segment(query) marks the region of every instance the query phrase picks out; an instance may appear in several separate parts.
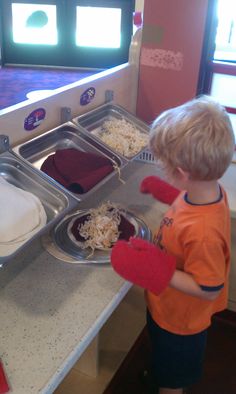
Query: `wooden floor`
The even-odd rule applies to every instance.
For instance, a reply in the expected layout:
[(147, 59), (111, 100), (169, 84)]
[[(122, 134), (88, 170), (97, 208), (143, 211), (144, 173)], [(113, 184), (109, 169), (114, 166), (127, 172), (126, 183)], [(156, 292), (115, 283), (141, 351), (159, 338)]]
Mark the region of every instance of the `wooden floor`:
[[(225, 313), (220, 315), (214, 319), (212, 326), (209, 330), (206, 356), (204, 368), (204, 374), (202, 380), (197, 384), (187, 390), (187, 394), (236, 394), (236, 322), (235, 313)], [(145, 327), (141, 334), (116, 374), (106, 389), (103, 394), (154, 394), (149, 390), (147, 382), (143, 377), (143, 372), (149, 365), (149, 361), (150, 349), (147, 331)]]

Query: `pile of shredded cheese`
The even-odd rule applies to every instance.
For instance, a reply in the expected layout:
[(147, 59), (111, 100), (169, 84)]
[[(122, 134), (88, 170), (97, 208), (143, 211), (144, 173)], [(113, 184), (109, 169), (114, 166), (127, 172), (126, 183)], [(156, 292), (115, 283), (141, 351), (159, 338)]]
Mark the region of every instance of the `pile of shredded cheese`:
[(119, 232), (118, 228), (121, 220), (120, 215), (120, 210), (116, 205), (109, 202), (106, 202), (97, 208), (93, 208), (89, 210), (88, 219), (84, 223), (79, 225), (78, 228), (80, 234), (85, 240), (84, 242), (80, 242), (81, 249), (90, 248), (94, 251), (96, 249), (108, 249), (118, 240), (119, 236)]
[(117, 152), (127, 157), (131, 157), (135, 155), (143, 149), (148, 143), (148, 134), (143, 133), (139, 130), (133, 125), (123, 118), (121, 119), (115, 119), (107, 120), (103, 123), (99, 132), (93, 133), (98, 136), (102, 141)]

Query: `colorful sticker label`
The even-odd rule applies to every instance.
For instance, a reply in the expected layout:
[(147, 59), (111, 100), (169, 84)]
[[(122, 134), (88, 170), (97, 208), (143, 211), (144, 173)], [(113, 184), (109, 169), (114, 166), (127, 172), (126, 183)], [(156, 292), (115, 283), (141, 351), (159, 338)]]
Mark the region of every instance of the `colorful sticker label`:
[(96, 92), (94, 87), (91, 87), (89, 88), (83, 92), (80, 98), (80, 105), (84, 106), (85, 105), (89, 104), (93, 99), (95, 96), (95, 94)]
[(180, 71), (183, 69), (184, 59), (183, 53), (179, 51), (175, 52), (171, 50), (160, 49), (156, 49), (143, 47), (141, 53), (140, 63), (143, 66), (155, 67), (165, 69), (167, 70)]
[(39, 126), (45, 118), (46, 112), (44, 108), (38, 108), (32, 112), (25, 118), (24, 123), (24, 129), (28, 131), (32, 130)]

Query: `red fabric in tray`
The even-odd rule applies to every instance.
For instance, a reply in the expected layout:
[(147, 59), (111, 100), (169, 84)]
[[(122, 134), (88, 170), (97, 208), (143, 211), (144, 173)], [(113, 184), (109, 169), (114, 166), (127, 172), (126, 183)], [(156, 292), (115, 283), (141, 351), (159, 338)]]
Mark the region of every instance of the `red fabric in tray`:
[[(128, 241), (131, 236), (134, 236), (135, 232), (135, 228), (133, 224), (128, 221), (123, 215), (120, 215), (121, 219), (120, 223), (118, 228), (120, 232), (119, 239)], [(89, 214), (82, 216), (75, 220), (72, 227), (71, 226), (71, 231), (74, 236), (77, 240), (77, 241), (82, 242), (86, 240), (80, 235), (78, 228), (78, 226), (84, 224), (85, 221), (88, 220)]]
[(100, 155), (81, 151), (73, 148), (57, 150), (56, 153), (47, 157), (41, 167), (41, 170), (72, 192), (80, 194), (86, 193), (105, 177), (114, 170), (112, 163), (109, 159)]

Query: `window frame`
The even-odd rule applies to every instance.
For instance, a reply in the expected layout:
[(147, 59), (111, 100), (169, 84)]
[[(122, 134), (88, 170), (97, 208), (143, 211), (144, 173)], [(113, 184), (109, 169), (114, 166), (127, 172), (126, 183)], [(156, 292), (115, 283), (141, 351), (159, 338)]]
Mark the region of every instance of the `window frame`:
[[(104, 69), (128, 62), (129, 50), (133, 30), (133, 14), (135, 7), (135, 0), (100, 0), (98, 5), (98, 0), (29, 0), (1, 0), (1, 12), (2, 18), (1, 22), (2, 28), (2, 65), (23, 65), (67, 67), (85, 68)], [(76, 17), (76, 6), (83, 6), (110, 7), (108, 8), (118, 7), (122, 9), (121, 24), (121, 44), (120, 48), (105, 48), (83, 47), (76, 46), (75, 39)], [(12, 20), (11, 3), (36, 4), (51, 4), (57, 6), (57, 15), (58, 45), (51, 45), (47, 46), (38, 44), (21, 44), (13, 42), (12, 31)]]

